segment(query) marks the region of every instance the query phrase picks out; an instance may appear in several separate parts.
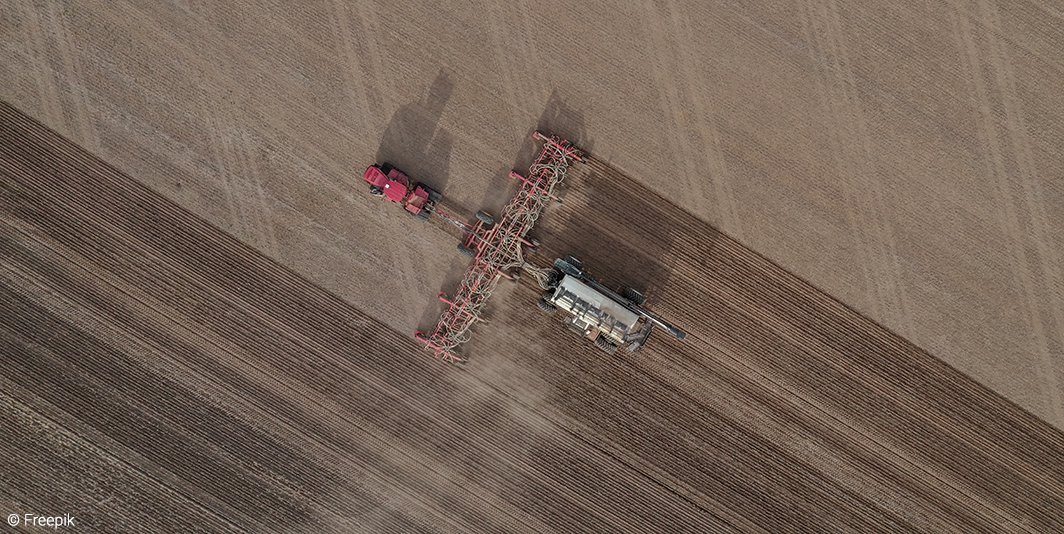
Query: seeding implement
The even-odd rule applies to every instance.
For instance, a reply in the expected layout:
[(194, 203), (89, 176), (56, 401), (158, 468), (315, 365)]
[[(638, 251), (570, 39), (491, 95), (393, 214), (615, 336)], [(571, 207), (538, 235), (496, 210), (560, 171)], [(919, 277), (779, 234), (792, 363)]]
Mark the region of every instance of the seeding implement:
[(457, 251), (473, 259), (453, 297), (439, 291), (437, 297), (448, 305), (433, 331), (429, 335), (419, 331), (414, 334), (437, 358), (454, 363), (465, 363), (465, 359), (455, 352), (458, 347), (469, 340), (471, 327), (482, 319), (483, 306), (500, 279), (518, 280), (521, 270), (533, 275), (545, 291), (538, 307), (553, 314), (559, 307), (569, 313), (565, 323), (610, 354), (622, 346), (634, 352), (645, 343), (655, 325), (662, 327), (682, 340), (684, 333), (641, 308), (645, 297), (628, 287), (619, 295), (600, 284), (583, 271), (582, 263), (570, 256), (556, 260), (553, 268), (538, 268), (524, 261), (524, 253), (534, 249), (539, 243), (526, 236), (551, 200), (560, 201), (555, 193), (571, 163), (583, 160), (583, 153), (569, 142), (554, 135), (547, 136), (537, 131), (532, 137), (544, 144), (525, 177), (513, 171), (509, 176), (520, 181), (518, 191), (502, 211), (498, 221), (485, 211), (476, 212), (476, 222), (468, 223), (439, 209), (440, 194), (426, 185), (413, 182), (403, 173), (388, 163), (369, 166), (364, 175), (372, 193), (400, 204), (413, 216), (427, 220), (432, 212), (455, 225), (464, 234)]
[(454, 295), (449, 299), (442, 291), (438, 295), (448, 306), (434, 330), (427, 335), (419, 331), (414, 335), (443, 360), (462, 364), (466, 360), (455, 353), (455, 348), (469, 340), (471, 326), (481, 320), (481, 314), (485, 303), (500, 278), (518, 279), (520, 269), (535, 270), (523, 260), (522, 248), (534, 248), (538, 243), (525, 238), (549, 201), (556, 200), (555, 189), (562, 181), (569, 166), (575, 161), (582, 161), (582, 153), (566, 140), (535, 132), (532, 137), (545, 143), (526, 177), (512, 171), (510, 177), (520, 180), (521, 184), (516, 194), (502, 211), (500, 220), (496, 222), (490, 215), (482, 211), (478, 213), (476, 223), (470, 225), (436, 210), (438, 214), (454, 223), (466, 234), (457, 250), (473, 259)]

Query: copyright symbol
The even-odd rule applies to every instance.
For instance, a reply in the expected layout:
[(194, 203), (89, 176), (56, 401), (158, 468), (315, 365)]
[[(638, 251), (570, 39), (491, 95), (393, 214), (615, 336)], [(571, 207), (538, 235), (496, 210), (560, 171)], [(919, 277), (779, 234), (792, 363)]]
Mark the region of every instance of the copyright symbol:
[(9, 525), (13, 527), (18, 525), (20, 519), (18, 514), (10, 514), (7, 518), (7, 523), (8, 521)]

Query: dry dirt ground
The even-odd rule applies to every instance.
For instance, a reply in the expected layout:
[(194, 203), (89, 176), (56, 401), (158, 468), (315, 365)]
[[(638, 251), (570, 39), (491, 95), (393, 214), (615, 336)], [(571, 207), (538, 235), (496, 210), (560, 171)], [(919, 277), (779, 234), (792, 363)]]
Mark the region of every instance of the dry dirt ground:
[[(1064, 526), (1064, 434), (695, 218), (597, 159), (572, 174), (564, 204), (549, 211), (539, 232), (547, 258), (562, 250), (606, 259), (598, 276), (612, 285), (621, 277), (654, 295), (648, 304), (690, 333), (683, 342), (657, 335), (641, 354), (607, 357), (534, 308), (539, 290), (528, 281), (500, 286), (491, 315), (467, 349), (476, 358), (463, 370), (430, 359), (419, 344), (118, 171), (10, 107), (0, 104), (0, 431), (0, 504), (5, 512), (71, 513), (84, 531), (209, 532), (788, 532), (1059, 532)], [(589, 219), (586, 206), (605, 200), (605, 208)]]
[(432, 296), (462, 271), (448, 238), (423, 231), (365, 195), (358, 176), (368, 163), (388, 159), (435, 186), (468, 212), (504, 201), (507, 170), (528, 162), (528, 132), (537, 125), (560, 132), (679, 206), (1059, 428), (1064, 428), (1064, 114), (1064, 15), (1058, 3), (1038, 1), (702, 2), (673, 0), (620, 2), (384, 2), (368, 0), (276, 2), (0, 1), (0, 96), (138, 180), (402, 333), (431, 321)]
[[(104, 530), (134, 519), (154, 530), (223, 529), (573, 530), (639, 523), (666, 531), (722, 529), (784, 531), (838, 524), (840, 531), (958, 529), (1008, 525), (1016, 532), (1060, 529), (1060, 433), (1064, 425), (1064, 104), (1064, 11), (1048, 2), (764, 2), (387, 3), (364, 0), (289, 2), (0, 1), (0, 98), (101, 159), (67, 146), (48, 173), (5, 177), (37, 192), (19, 200), (6, 188), (4, 218), (3, 394), (5, 459), (0, 504), (32, 502), (45, 506), (75, 503)], [(609, 282), (643, 285), (655, 309), (695, 333), (684, 345), (661, 339), (640, 359), (603, 359), (536, 314), (531, 286), (502, 286), (489, 311), (494, 321), (465, 349), (476, 364), (461, 373), (439, 367), (408, 343), (413, 329), (430, 327), (437, 315), (436, 290), (451, 289), (465, 266), (445, 228), (419, 223), (366, 195), (359, 176), (367, 163), (388, 160), (443, 191), (454, 212), (497, 209), (509, 195), (506, 172), (529, 164), (534, 126), (573, 138), (597, 158), (569, 182), (567, 201), (537, 228), (551, 252), (577, 252)], [(109, 184), (112, 200), (78, 184), (90, 174)], [(5, 106), (6, 132), (18, 139), (18, 114)], [(45, 154), (9, 145), (32, 165)], [(587, 480), (617, 478), (616, 486), (587, 486)], [(47, 211), (63, 203), (68, 222)]]

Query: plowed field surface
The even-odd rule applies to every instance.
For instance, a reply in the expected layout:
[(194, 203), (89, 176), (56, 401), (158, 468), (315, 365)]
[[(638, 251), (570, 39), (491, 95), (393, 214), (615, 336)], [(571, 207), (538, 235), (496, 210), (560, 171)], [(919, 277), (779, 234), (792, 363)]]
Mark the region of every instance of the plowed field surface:
[(690, 332), (682, 343), (656, 333), (644, 352), (607, 357), (534, 308), (538, 292), (529, 282), (501, 285), (467, 352), (472, 363), (463, 370), (433, 361), (417, 343), (137, 182), (7, 105), (0, 105), (0, 469), (0, 503), (6, 512), (72, 513), (84, 531), (661, 532), (1060, 532), (1064, 527), (1064, 434), (728, 237), (599, 160), (573, 170), (563, 205), (550, 207), (537, 230), (545, 245), (538, 262), (562, 251), (604, 259), (589, 267), (610, 284), (631, 283), (653, 295), (648, 306)]
[(0, 97), (177, 204), (401, 333), (432, 323), (435, 291), (452, 286), (464, 267), (450, 238), (403, 219), (368, 195), (359, 175), (368, 164), (389, 161), (437, 189), (465, 217), (482, 207), (496, 212), (507, 197), (506, 174), (530, 163), (532, 128), (556, 131), (659, 195), (1055, 426), (1064, 430), (1064, 90), (1064, 17), (1058, 0), (717, 1), (691, 0), (416, 2), (361, 0), (242, 1), (0, 0)]

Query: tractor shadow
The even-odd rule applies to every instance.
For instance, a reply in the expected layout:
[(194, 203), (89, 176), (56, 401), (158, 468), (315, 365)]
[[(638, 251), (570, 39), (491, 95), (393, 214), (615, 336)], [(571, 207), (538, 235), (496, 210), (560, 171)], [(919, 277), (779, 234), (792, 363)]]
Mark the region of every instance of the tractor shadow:
[(449, 179), (449, 167), (454, 137), (439, 125), (445, 105), (453, 92), (454, 83), (449, 74), (442, 70), (437, 75), (424, 98), (400, 107), (393, 115), (383, 134), (376, 156), (377, 163), (389, 162), (407, 174), (412, 180), (423, 183), (443, 193)]

